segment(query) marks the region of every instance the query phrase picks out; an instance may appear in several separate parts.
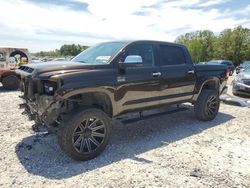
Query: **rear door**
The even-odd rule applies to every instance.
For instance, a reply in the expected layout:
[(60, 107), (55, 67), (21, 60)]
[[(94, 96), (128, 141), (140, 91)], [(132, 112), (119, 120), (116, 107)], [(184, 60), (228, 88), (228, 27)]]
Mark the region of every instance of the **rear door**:
[(187, 61), (190, 59), (188, 52), (184, 50), (184, 48), (174, 44), (168, 44), (162, 43), (158, 45), (159, 58), (160, 56), (159, 64), (161, 75), (160, 83), (162, 95), (163, 95), (165, 100), (161, 102), (168, 103), (183, 102), (191, 99), (193, 95), (195, 84), (195, 80), (196, 80), (195, 76), (194, 67), (192, 63)]

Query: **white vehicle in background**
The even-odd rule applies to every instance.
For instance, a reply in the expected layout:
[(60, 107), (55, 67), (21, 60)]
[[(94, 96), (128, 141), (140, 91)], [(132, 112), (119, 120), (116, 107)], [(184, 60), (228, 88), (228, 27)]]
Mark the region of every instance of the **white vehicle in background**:
[(53, 61), (66, 61), (66, 59), (64, 58), (54, 58)]
[(250, 97), (250, 66), (246, 66), (245, 68), (244, 66), (244, 70), (243, 68), (236, 77), (234, 81), (233, 82), (233, 94), (236, 95), (242, 95)]
[(32, 57), (31, 59), (31, 63), (41, 63), (42, 62), (40, 58), (36, 57)]
[(31, 58), (29, 53), (27, 49), (16, 48), (12, 48), (0, 47), (0, 81), (2, 84), (4, 89), (11, 90), (15, 90), (19, 88), (20, 82), (20, 76), (15, 73), (15, 70), (21, 65), (31, 62)]
[(248, 60), (249, 61), (245, 61), (238, 66), (236, 68), (236, 73), (238, 74), (242, 71), (243, 71), (248, 67), (250, 67), (250, 61)]

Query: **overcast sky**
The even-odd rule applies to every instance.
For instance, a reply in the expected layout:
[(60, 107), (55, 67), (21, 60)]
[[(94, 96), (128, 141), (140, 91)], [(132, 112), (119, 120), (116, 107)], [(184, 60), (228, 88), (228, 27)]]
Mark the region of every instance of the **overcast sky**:
[(54, 50), (64, 44), (78, 43), (84, 45), (91, 45), (105, 41), (135, 39), (153, 39), (167, 41), (174, 41), (177, 36), (191, 31), (208, 29), (218, 33), (226, 28), (232, 28), (240, 25), (250, 28), (250, 0), (157, 0), (0, 0), (0, 46), (22, 47), (26, 47), (32, 52), (43, 50)]

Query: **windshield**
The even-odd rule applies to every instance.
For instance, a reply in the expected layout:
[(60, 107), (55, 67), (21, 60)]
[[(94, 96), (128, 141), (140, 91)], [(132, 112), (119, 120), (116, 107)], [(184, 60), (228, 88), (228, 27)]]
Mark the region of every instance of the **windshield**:
[(109, 63), (110, 59), (120, 50), (128, 43), (125, 42), (111, 42), (107, 43), (102, 43), (92, 47), (82, 52), (74, 58), (73, 57), (72, 61), (77, 62), (85, 63), (90, 64), (105, 64)]

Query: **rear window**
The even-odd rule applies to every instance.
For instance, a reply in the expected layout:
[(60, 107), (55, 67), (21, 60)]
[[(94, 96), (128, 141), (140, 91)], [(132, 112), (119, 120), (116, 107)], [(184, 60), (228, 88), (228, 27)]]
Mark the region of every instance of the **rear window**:
[(160, 45), (161, 63), (162, 66), (173, 65), (178, 65), (185, 64), (185, 57), (182, 48), (175, 46), (164, 45)]

